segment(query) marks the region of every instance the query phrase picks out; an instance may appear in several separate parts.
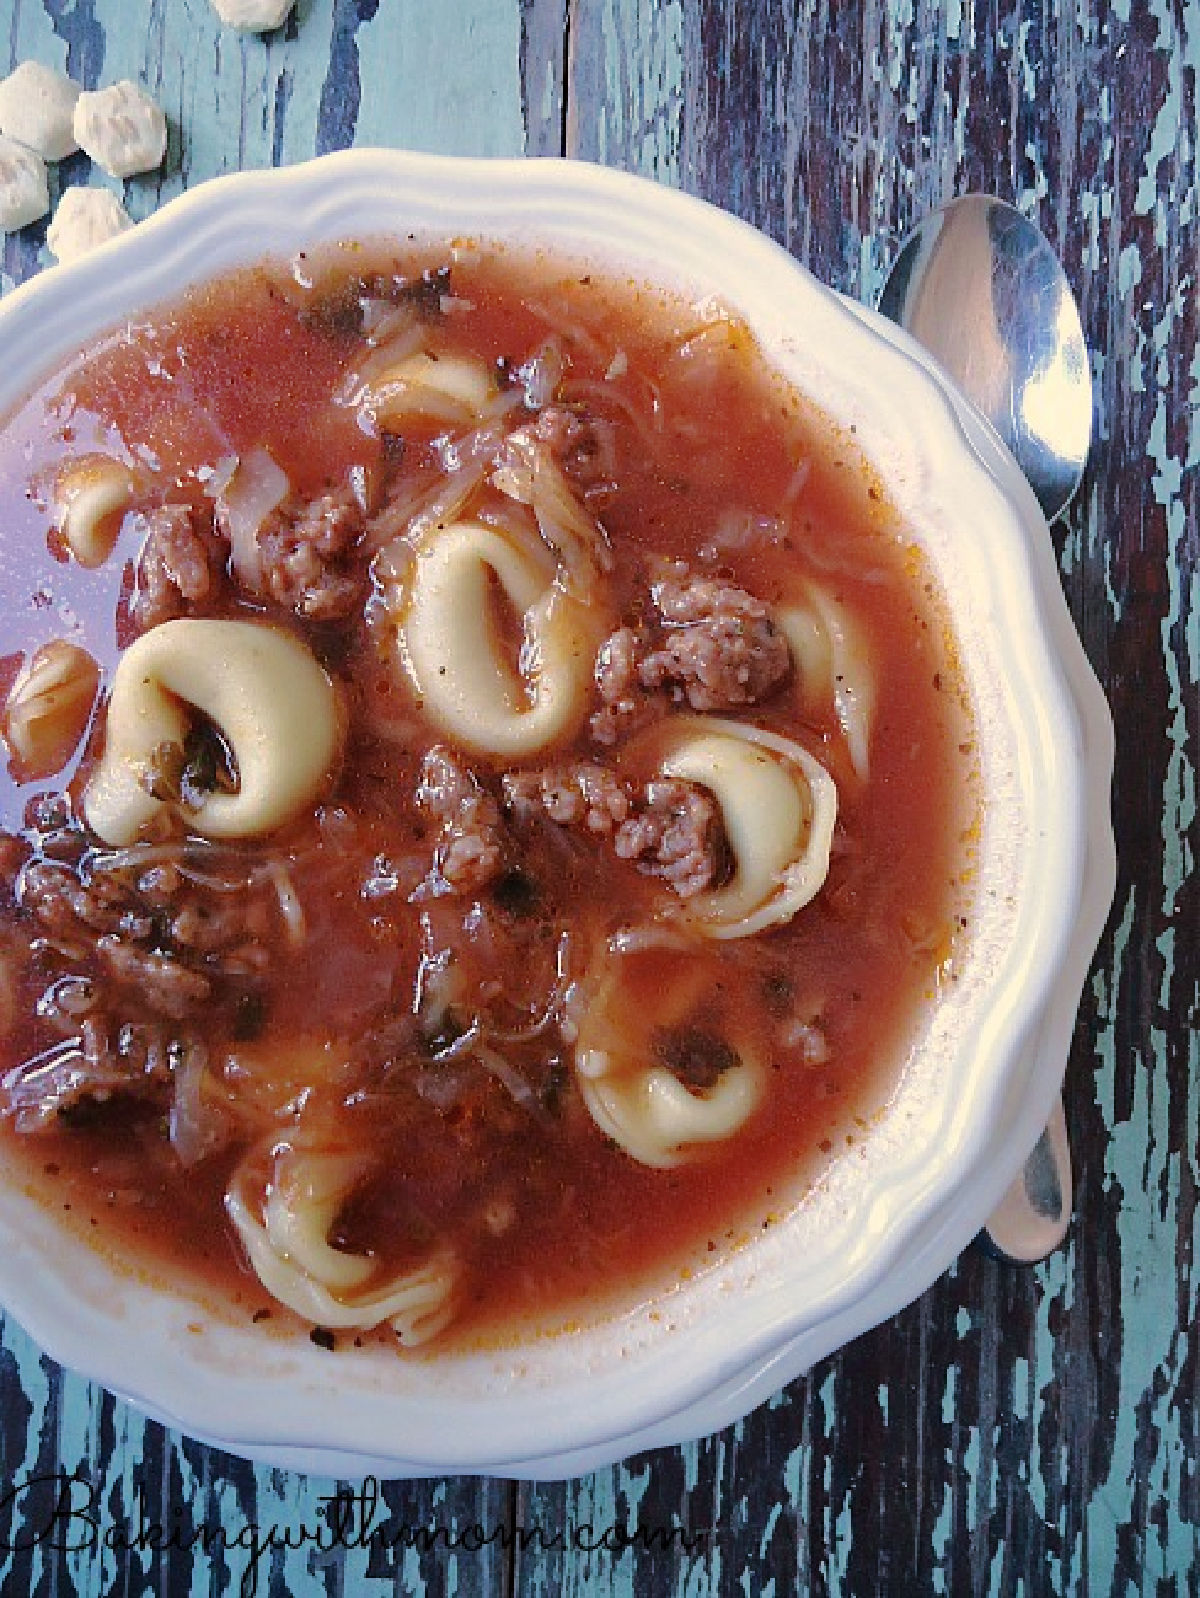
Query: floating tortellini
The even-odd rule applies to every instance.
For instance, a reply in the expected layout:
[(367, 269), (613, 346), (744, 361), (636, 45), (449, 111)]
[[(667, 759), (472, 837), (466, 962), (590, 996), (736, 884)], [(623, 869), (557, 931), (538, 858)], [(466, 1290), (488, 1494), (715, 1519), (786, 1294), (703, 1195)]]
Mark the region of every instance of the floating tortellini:
[(827, 876), (837, 809), (837, 789), (831, 776), (815, 758), (794, 741), (736, 721), (713, 717), (679, 717), (652, 735), (666, 742), (658, 763), (663, 774), (695, 783), (710, 791), (718, 803), (733, 862), (732, 876), (722, 886), (703, 892), (690, 901), (684, 913), (700, 933), (716, 939), (741, 938), (789, 921), (817, 895)]
[(869, 648), (860, 625), (844, 605), (817, 583), (808, 584), (803, 601), (779, 608), (775, 617), (791, 648), (801, 705), (805, 712), (816, 717), (827, 713), (831, 706), (844, 737), (853, 771), (864, 782), (869, 774), (869, 750), (875, 699), (875, 683)]
[(237, 839), (267, 834), (300, 813), (322, 790), (339, 753), (341, 720), (335, 686), (306, 646), (292, 635), (257, 622), (183, 619), (166, 622), (145, 634), (122, 655), (113, 678), (103, 754), (84, 791), (84, 813), (89, 825), (107, 844), (128, 846), (168, 807), (180, 808), (180, 801), (162, 792), (161, 763), (163, 750), (182, 750), (197, 713), (212, 722), (231, 753), (235, 791), (210, 790), (187, 814), (189, 828), (210, 838)]
[[(625, 959), (610, 955), (611, 963), (581, 1019), (575, 1051), (575, 1075), (585, 1106), (597, 1126), (640, 1164), (665, 1169), (683, 1162), (701, 1145), (723, 1141), (739, 1131), (761, 1100), (763, 1071), (748, 1044), (729, 1051), (731, 1063), (703, 1090), (686, 1086), (667, 1065), (655, 1059), (654, 1036), (668, 1019), (660, 1005), (649, 1012), (625, 991)], [(686, 978), (673, 987), (670, 1001), (676, 1011), (688, 993)]]
[(337, 1150), (316, 1150), (281, 1142), (270, 1153), (270, 1178), (263, 1198), (255, 1173), (258, 1162), (251, 1158), (241, 1165), (226, 1195), (226, 1208), (257, 1275), (270, 1295), (311, 1322), (333, 1329), (371, 1328), (389, 1321), (403, 1346), (415, 1347), (437, 1336), (453, 1316), (460, 1269), (452, 1249), (442, 1246), (419, 1266), (377, 1281), (381, 1269), (375, 1257), (342, 1251), (329, 1243), (329, 1235), (347, 1201), (368, 1173), (369, 1166), (361, 1154)]
[[(464, 748), (505, 761), (528, 759), (574, 735), (586, 712), (594, 655), (601, 628), (597, 611), (560, 585), (555, 558), (536, 540), (521, 542), (508, 531), (467, 520), (436, 529), (414, 554), (398, 638), (402, 657), (430, 721)], [(497, 622), (495, 584), (520, 625), (519, 647), (506, 646)]]
[(19, 672), (4, 703), (0, 728), (23, 778), (44, 778), (60, 771), (81, 740), (92, 713), (99, 684), (99, 669), (93, 658), (79, 646), (63, 639), (54, 639), (37, 649)]
[(54, 479), (53, 504), (56, 524), (63, 541), (78, 564), (90, 568), (100, 567), (112, 552), (125, 514), (134, 500), (137, 488), (136, 479), (130, 468), (114, 458), (100, 453), (91, 453), (65, 462)]

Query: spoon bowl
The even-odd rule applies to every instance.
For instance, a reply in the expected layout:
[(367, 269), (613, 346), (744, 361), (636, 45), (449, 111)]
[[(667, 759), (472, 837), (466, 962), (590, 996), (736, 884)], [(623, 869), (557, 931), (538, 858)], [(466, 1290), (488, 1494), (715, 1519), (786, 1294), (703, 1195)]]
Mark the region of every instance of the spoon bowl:
[(958, 198), (920, 223), (902, 247), (878, 302), (881, 313), (904, 328), (935, 357), (996, 430), (1026, 476), (1048, 521), (1055, 520), (1075, 494), (1087, 459), (1092, 427), (1092, 389), (1088, 357), (1076, 301), (1055, 251), (1034, 224), (1006, 203), (985, 195), (971, 194)]

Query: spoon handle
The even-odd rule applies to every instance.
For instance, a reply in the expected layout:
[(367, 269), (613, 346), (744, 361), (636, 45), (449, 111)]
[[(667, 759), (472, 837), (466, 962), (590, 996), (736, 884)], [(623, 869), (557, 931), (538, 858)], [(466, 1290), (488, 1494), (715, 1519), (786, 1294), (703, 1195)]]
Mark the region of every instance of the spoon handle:
[(1069, 1226), (1072, 1204), (1072, 1168), (1063, 1106), (1060, 1096), (1043, 1131), (1020, 1172), (989, 1219), (979, 1239), (994, 1256), (1016, 1263), (1035, 1264), (1060, 1245)]

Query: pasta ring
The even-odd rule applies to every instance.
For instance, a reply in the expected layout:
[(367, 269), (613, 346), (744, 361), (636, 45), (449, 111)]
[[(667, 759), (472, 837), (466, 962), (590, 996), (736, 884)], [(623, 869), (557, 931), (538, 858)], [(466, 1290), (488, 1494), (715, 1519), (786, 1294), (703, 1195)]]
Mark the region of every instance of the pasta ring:
[(253, 1159), (242, 1163), (226, 1195), (226, 1208), (258, 1277), (273, 1297), (309, 1321), (332, 1329), (370, 1328), (389, 1320), (403, 1346), (417, 1346), (437, 1335), (452, 1317), (459, 1269), (452, 1250), (442, 1247), (416, 1269), (398, 1274), (371, 1292), (362, 1292), (378, 1268), (373, 1258), (332, 1248), (327, 1238), (341, 1207), (367, 1171), (360, 1155), (335, 1151), (317, 1152), (282, 1144), (273, 1149), (272, 1176), (264, 1204), (251, 1198)]
[(643, 1165), (658, 1168), (674, 1167), (685, 1158), (685, 1150), (698, 1144), (724, 1140), (740, 1130), (761, 1097), (761, 1079), (756, 1069), (744, 1062), (727, 1070), (713, 1088), (696, 1094), (679, 1082), (667, 1068), (657, 1065), (630, 1072), (616, 1071), (604, 1051), (584, 1050), (576, 1055), (576, 1072), (582, 1096), (595, 1124)]
[(54, 508), (59, 532), (75, 560), (85, 568), (98, 568), (109, 556), (119, 534), (123, 517), (135, 498), (136, 482), (131, 469), (112, 457), (97, 453), (82, 456), (65, 463), (56, 476), (54, 490)]
[[(669, 1168), (682, 1162), (696, 1145), (726, 1140), (742, 1127), (762, 1098), (762, 1073), (751, 1051), (741, 1048), (737, 1064), (726, 1069), (712, 1087), (700, 1092), (689, 1089), (664, 1065), (644, 1065), (641, 1057), (650, 1040), (636, 1035), (649, 1018), (658, 1026), (669, 1018), (657, 1010), (652, 1019), (636, 1013), (636, 1007), (621, 1001), (620, 958), (608, 955), (612, 963), (601, 980), (598, 993), (582, 1017), (575, 1052), (576, 1079), (587, 1110), (598, 1127), (639, 1163), (654, 1168)], [(675, 994), (675, 1008), (692, 993), (686, 978)]]
[(495, 389), (495, 376), (480, 361), (460, 356), (417, 352), (374, 378), (363, 392), (361, 402), (377, 422), (394, 427), (414, 416), (450, 424), (471, 422), (483, 412)]
[(81, 741), (91, 717), (101, 677), (97, 663), (83, 648), (65, 639), (53, 639), (38, 648), (17, 674), (0, 713), (0, 733), (23, 777), (47, 777), (61, 770)]
[(809, 715), (827, 714), (831, 705), (843, 736), (854, 773), (864, 782), (869, 774), (869, 748), (875, 696), (874, 676), (861, 626), (842, 603), (815, 584), (807, 585), (806, 602), (781, 609), (775, 617), (791, 651), (801, 704)]
[[(400, 633), (401, 655), (422, 701), (426, 716), (462, 747), (505, 761), (530, 757), (571, 737), (584, 718), (598, 632), (595, 614), (556, 582), (557, 566), (547, 550), (521, 546), (495, 527), (462, 521), (441, 528), (415, 553)], [(490, 585), (494, 578), (523, 622), (523, 640), (516, 672), (505, 658), (492, 621)]]
[(182, 618), (164, 623), (142, 636), (122, 655), (113, 677), (103, 754), (86, 787), (82, 806), (89, 826), (109, 845), (128, 846), (165, 809), (179, 804), (153, 794), (154, 757), (163, 744), (182, 745), (189, 727), (188, 706), (211, 718), (231, 746), (237, 771), (237, 792), (208, 794), (197, 810), (187, 812), (188, 825), (206, 837), (229, 839), (257, 836), (271, 831), (298, 814), (319, 793), (337, 757), (341, 728), (334, 684), (305, 645), (294, 636), (257, 622)]
[(832, 776), (796, 742), (733, 720), (688, 717), (671, 723), (672, 746), (659, 765), (664, 774), (704, 786), (717, 798), (734, 861), (733, 877), (726, 885), (697, 895), (685, 912), (703, 934), (716, 939), (741, 938), (787, 922), (819, 892), (827, 876), (837, 808), (837, 792)]

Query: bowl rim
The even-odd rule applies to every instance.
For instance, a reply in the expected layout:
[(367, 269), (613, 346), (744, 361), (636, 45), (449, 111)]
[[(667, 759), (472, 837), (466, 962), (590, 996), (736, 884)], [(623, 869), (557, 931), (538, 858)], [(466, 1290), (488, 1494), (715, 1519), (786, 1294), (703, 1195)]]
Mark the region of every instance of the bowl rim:
[[(259, 1375), (234, 1377), (176, 1336), (150, 1360), (129, 1352), (122, 1337), (98, 1338), (92, 1314), (81, 1315), (73, 1284), (45, 1272), (35, 1249), (0, 1250), (0, 1297), (53, 1357), (129, 1397), (144, 1409), (230, 1449), (325, 1450), (392, 1462), (400, 1474), (476, 1469), (509, 1474), (562, 1458), (617, 1459), (632, 1437), (678, 1441), (726, 1418), (721, 1393), (745, 1395), (766, 1372), (775, 1386), (909, 1302), (940, 1274), (985, 1221), (1037, 1138), (1060, 1086), (1076, 1005), (1116, 884), (1107, 794), (1112, 762), (1112, 720), (1066, 609), (1045, 521), (1009, 456), (923, 353), (882, 319), (842, 300), (760, 232), (702, 201), (613, 169), (557, 159), (496, 160), (351, 150), (285, 169), (229, 175), (200, 185), (90, 256), (32, 279), (0, 300), (0, 338), (10, 352), (0, 387), (0, 413), (6, 414), (85, 340), (232, 264), (291, 253), (286, 240), (388, 233), (346, 223), (383, 199), (383, 210), (419, 209), (426, 229), (488, 238), (518, 226), (558, 237), (579, 226), (594, 245), (601, 226), (620, 236), (616, 256), (644, 251), (648, 239), (687, 258), (682, 277), (692, 277), (700, 239), (714, 258), (698, 276), (743, 308), (729, 261), (757, 276), (759, 298), (775, 287), (851, 348), (882, 362), (909, 402), (899, 407), (925, 458), (951, 453), (994, 524), (1003, 604), (1032, 625), (1027, 666), (1007, 658), (1025, 687), (1026, 741), (1047, 784), (1043, 839), (1033, 839), (1056, 914), (1043, 914), (1024, 961), (1028, 983), (990, 1008), (980, 1053), (996, 1063), (990, 1096), (966, 1112), (951, 1180), (909, 1196), (901, 1216), (873, 1211), (874, 1252), (813, 1307), (798, 1311), (783, 1285), (760, 1293), (754, 1325), (734, 1342), (692, 1323), (683, 1334), (686, 1358), (661, 1342), (585, 1381), (574, 1407), (518, 1375), (490, 1396), (484, 1424), (470, 1422), (472, 1406), (441, 1398), (364, 1394), (342, 1414), (319, 1400), (330, 1371), (324, 1355), (300, 1356), (290, 1375), (304, 1401), (273, 1407)], [(417, 1449), (396, 1456), (396, 1417), (404, 1412)]]

